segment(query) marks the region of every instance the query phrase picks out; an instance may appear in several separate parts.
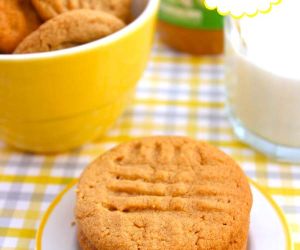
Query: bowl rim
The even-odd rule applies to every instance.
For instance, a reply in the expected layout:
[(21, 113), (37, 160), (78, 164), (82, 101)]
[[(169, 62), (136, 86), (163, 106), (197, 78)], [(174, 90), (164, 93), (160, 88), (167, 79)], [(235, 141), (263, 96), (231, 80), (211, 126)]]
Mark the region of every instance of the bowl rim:
[(19, 61), (37, 59), (43, 59), (56, 58), (64, 56), (68, 56), (83, 52), (87, 52), (100, 47), (105, 46), (118, 40), (130, 34), (141, 27), (153, 14), (155, 14), (158, 9), (160, 0), (149, 0), (145, 8), (139, 16), (132, 22), (122, 29), (106, 37), (81, 45), (70, 48), (55, 51), (34, 53), (24, 54), (0, 54), (0, 61)]

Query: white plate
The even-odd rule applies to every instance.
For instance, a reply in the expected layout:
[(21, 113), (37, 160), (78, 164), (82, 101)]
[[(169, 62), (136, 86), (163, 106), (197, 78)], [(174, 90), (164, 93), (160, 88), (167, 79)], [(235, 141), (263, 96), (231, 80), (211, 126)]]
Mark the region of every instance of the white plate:
[[(248, 250), (291, 250), (292, 246), (290, 233), (286, 221), (282, 212), (269, 195), (256, 184), (251, 181), (251, 187), (253, 195), (253, 207), (251, 211), (251, 218), (249, 238)], [(46, 212), (43, 218), (37, 233), (36, 246), (36, 250), (80, 250), (76, 238), (76, 226), (73, 225), (74, 220), (75, 192), (75, 182), (67, 187), (52, 203)]]

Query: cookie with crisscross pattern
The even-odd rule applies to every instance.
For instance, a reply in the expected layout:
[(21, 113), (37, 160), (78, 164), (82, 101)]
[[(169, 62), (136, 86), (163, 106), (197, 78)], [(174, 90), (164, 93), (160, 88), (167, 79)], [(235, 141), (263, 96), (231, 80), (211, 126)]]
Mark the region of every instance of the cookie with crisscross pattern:
[(110, 249), (127, 250), (136, 249), (175, 250), (190, 249), (205, 250), (209, 249), (220, 250), (246, 250), (250, 211), (252, 203), (252, 196), (246, 177), (238, 165), (229, 157), (217, 149), (205, 143), (182, 137), (153, 137), (140, 139), (121, 145), (102, 155), (86, 168), (78, 183), (76, 210), (76, 218), (79, 231), (79, 240), (85, 250), (97, 249), (106, 250)]
[(128, 19), (130, 14), (130, 10), (131, 0), (31, 0), (42, 18), (46, 20), (50, 19), (64, 12), (76, 9), (87, 9), (100, 10), (108, 12), (116, 16), (126, 22)]

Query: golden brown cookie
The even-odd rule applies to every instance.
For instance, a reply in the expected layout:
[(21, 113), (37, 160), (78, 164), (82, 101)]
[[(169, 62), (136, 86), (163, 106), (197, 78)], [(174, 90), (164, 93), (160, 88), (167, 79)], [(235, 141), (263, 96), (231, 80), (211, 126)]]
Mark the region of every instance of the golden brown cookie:
[(31, 0), (42, 18), (45, 20), (51, 19), (57, 15), (70, 10), (79, 9), (87, 9), (100, 10), (108, 12), (116, 16), (126, 22), (128, 20), (130, 13), (131, 0)]
[(0, 0), (0, 53), (9, 53), (13, 51), (22, 39), (34, 30), (40, 25), (41, 21), (30, 1), (31, 0)]
[(76, 221), (80, 230), (79, 239), (86, 250), (100, 249), (105, 250), (111, 249), (126, 250), (138, 249), (143, 250), (175, 250), (190, 249), (205, 250), (209, 249), (218, 250), (245, 250), (246, 246), (249, 223), (249, 216), (252, 203), (252, 195), (246, 177), (238, 165), (228, 156), (209, 144), (182, 137), (152, 137), (137, 140), (123, 144), (102, 155), (86, 168), (80, 179), (77, 192), (76, 213)]
[(24, 53), (45, 52), (67, 48), (86, 43), (102, 38), (119, 30), (126, 25), (121, 20), (110, 14), (101, 11), (87, 10), (73, 10), (59, 15), (43, 24), (39, 28), (24, 39), (15, 50), (15, 53)]
[(94, 248), (83, 233), (79, 230), (78, 235), (78, 240), (81, 250), (98, 250)]

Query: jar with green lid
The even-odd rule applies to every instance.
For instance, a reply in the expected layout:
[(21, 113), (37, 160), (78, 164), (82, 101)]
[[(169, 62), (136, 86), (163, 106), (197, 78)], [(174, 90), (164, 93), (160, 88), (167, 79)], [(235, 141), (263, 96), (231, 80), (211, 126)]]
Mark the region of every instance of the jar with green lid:
[(161, 3), (159, 15), (159, 23), (158, 27), (161, 39), (164, 42), (170, 46), (178, 50), (194, 54), (219, 54), (223, 52), (223, 19), (217, 12), (206, 9), (202, 1), (203, 0), (161, 0)]

